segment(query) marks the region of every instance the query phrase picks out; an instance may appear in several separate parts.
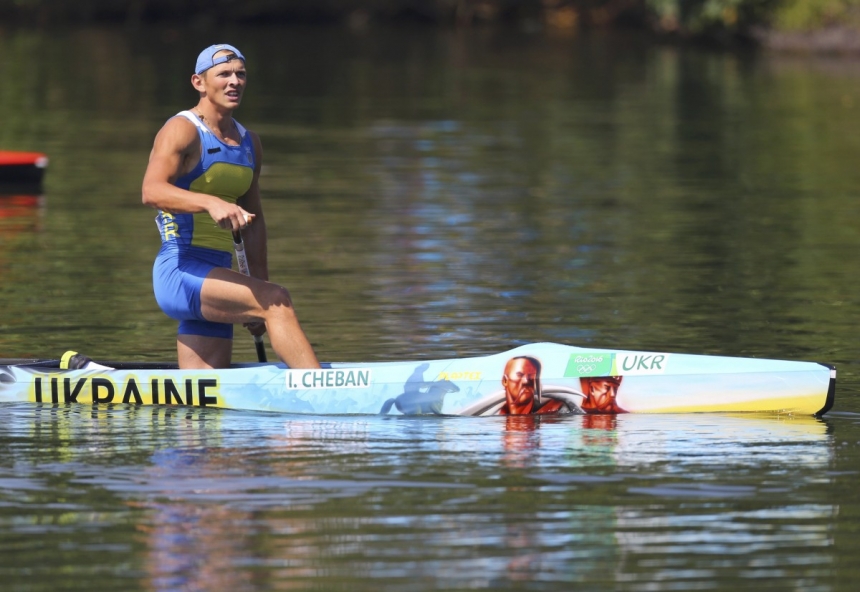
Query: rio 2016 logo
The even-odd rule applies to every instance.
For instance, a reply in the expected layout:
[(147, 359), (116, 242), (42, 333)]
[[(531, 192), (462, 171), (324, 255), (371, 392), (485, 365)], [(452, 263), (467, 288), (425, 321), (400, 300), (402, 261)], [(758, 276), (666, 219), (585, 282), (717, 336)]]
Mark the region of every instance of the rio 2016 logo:
[(564, 377), (588, 377), (657, 374), (664, 373), (670, 358), (670, 354), (660, 353), (592, 353), (571, 354), (565, 372)]

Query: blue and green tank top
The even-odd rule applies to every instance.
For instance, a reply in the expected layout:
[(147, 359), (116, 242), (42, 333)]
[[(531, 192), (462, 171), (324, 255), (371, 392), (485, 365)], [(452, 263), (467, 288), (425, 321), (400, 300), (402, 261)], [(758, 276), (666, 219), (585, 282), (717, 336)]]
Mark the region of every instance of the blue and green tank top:
[[(202, 148), (200, 161), (193, 170), (177, 179), (174, 184), (183, 189), (216, 196), (233, 204), (249, 190), (253, 179), (255, 160), (253, 141), (250, 135), (242, 125), (234, 121), (242, 139), (238, 146), (224, 144), (192, 111), (183, 111), (176, 115), (184, 117), (196, 125)], [(156, 219), (163, 243), (171, 243), (178, 247), (193, 246), (233, 253), (232, 232), (218, 227), (207, 212), (192, 214), (176, 214), (160, 211)]]

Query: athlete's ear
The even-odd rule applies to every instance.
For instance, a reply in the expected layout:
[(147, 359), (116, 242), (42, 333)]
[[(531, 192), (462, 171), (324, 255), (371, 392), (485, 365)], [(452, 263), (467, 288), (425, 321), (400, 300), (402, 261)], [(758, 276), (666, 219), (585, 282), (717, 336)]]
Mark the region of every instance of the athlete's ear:
[(195, 73), (191, 77), (191, 84), (197, 91), (202, 92), (205, 90), (203, 76)]

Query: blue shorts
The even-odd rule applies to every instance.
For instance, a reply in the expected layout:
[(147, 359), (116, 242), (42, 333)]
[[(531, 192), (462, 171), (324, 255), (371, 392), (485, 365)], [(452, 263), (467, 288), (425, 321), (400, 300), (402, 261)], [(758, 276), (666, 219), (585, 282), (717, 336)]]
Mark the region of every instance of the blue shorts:
[(231, 339), (233, 335), (233, 325), (208, 321), (202, 316), (200, 294), (204, 280), (212, 269), (218, 267), (230, 268), (232, 263), (232, 253), (197, 247), (178, 247), (174, 244), (163, 243), (154, 263), (153, 270), (153, 287), (156, 300), (161, 309), (169, 316), (179, 321), (178, 333)]

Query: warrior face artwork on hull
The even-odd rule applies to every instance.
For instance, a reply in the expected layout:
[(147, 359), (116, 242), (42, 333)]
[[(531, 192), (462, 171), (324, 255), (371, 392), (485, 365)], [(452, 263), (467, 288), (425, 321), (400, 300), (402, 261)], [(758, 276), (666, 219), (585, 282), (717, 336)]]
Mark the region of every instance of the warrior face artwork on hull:
[(475, 408), (473, 415), (544, 415), (600, 413), (622, 413), (626, 412), (617, 404), (617, 394), (622, 380), (622, 376), (588, 377), (579, 377), (578, 381), (568, 380), (566, 384), (545, 384), (542, 378), (542, 363), (538, 358), (528, 355), (511, 357), (505, 364), (501, 379), (502, 391), (482, 400)]

